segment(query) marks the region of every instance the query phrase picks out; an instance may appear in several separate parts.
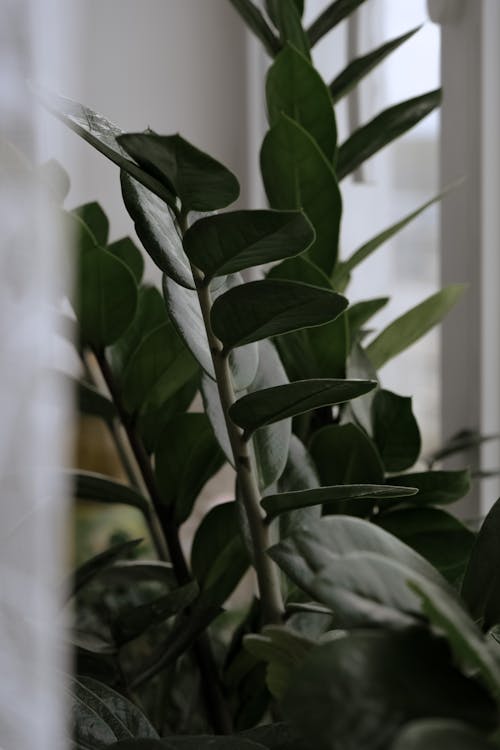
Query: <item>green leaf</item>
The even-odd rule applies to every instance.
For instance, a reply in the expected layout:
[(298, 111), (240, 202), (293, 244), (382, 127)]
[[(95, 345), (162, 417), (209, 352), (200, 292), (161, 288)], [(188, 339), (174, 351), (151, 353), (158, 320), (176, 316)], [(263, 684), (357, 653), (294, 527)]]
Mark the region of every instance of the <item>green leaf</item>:
[(336, 171), (338, 179), (340, 180), (355, 170), (367, 159), (409, 130), (439, 106), (441, 102), (441, 90), (435, 90), (386, 109), (371, 121), (354, 132), (339, 148)]
[(205, 413), (209, 419), (216, 438), (229, 463), (234, 467), (235, 463), (230, 442), (223, 411), (221, 405), (217, 384), (214, 380), (204, 373), (201, 382), (201, 391)]
[(340, 288), (348, 279), (350, 272), (362, 262), (372, 255), (378, 248), (402, 230), (429, 207), (442, 199), (446, 192), (445, 191), (427, 201), (405, 217), (381, 232), (364, 244), (357, 250), (346, 260), (338, 263), (332, 275), (332, 285), (336, 288)]
[(137, 426), (145, 447), (149, 454), (154, 452), (164, 426), (176, 415), (185, 413), (192, 404), (199, 389), (200, 381), (199, 372), (196, 372), (194, 376), (189, 380), (172, 396), (159, 409), (155, 409), (139, 416)]
[(414, 343), (432, 328), (437, 325), (456, 303), (464, 291), (464, 285), (457, 284), (448, 286), (430, 297), (394, 321), (377, 336), (370, 344), (367, 349), (367, 353), (376, 368), (379, 369), (391, 359)]
[(409, 568), (394, 560), (383, 557), (375, 553), (357, 552), (340, 557), (326, 567), (321, 569), (310, 584), (310, 591), (316, 600), (330, 608), (335, 614), (336, 626), (342, 628), (373, 627), (404, 628), (418, 625), (420, 618), (419, 599), (406, 583), (413, 574)]
[(209, 420), (204, 413), (185, 413), (173, 417), (164, 428), (155, 451), (155, 469), (158, 488), (163, 503), (173, 508), (176, 525), (182, 524), (190, 515), (196, 499), (206, 483), (222, 466), (224, 458), (215, 439)]
[(197, 370), (197, 364), (181, 339), (170, 321), (154, 329), (145, 337), (134, 352), (127, 365), (123, 374), (123, 398), (127, 410), (133, 413), (159, 407), (191, 379)]
[(211, 735), (189, 736), (185, 735), (181, 736), (176, 736), (170, 735), (165, 739), (158, 740), (146, 739), (121, 741), (111, 746), (109, 750), (266, 750), (264, 746), (251, 741), (237, 736), (217, 736)]
[[(346, 366), (346, 376), (350, 378), (355, 378), (370, 379), (378, 381), (378, 374), (359, 341), (355, 339), (351, 341), (351, 350), (347, 359)], [(356, 422), (371, 438), (372, 434), (372, 403), (376, 391), (372, 391), (361, 398), (352, 402), (348, 407), (347, 412), (352, 414), (352, 421)]]
[(130, 237), (125, 237), (107, 245), (107, 250), (116, 257), (120, 259), (129, 269), (132, 273), (138, 285), (141, 282), (144, 270), (144, 260), (141, 252)]
[[(280, 478), (286, 465), (291, 435), (291, 419), (286, 419), (281, 422), (265, 426), (255, 434), (252, 442), (257, 465), (259, 486), (262, 491)], [(254, 380), (249, 387), (249, 392), (253, 393), (265, 388), (282, 385), (288, 382), (283, 366), (274, 347), (270, 341), (260, 341), (259, 346), (259, 366)]]
[(477, 448), (484, 443), (493, 440), (498, 440), (500, 437), (500, 433), (486, 435), (482, 435), (475, 430), (464, 429), (459, 431), (446, 441), (443, 447), (432, 453), (428, 461), (430, 466), (446, 457), (459, 453), (464, 453)]
[(249, 567), (249, 557), (240, 534), (238, 511), (235, 501), (215, 505), (204, 517), (198, 528), (194, 537), (191, 553), (191, 565), (193, 573), (203, 591), (209, 592), (210, 600), (214, 603), (222, 606), (227, 599), (232, 593)]
[(370, 381), (362, 381), (331, 379), (304, 380), (253, 392), (242, 397), (231, 406), (229, 414), (233, 422), (244, 429), (246, 433), (251, 433), (262, 426), (304, 413), (320, 407), (342, 403), (357, 397), (373, 389), (377, 384)]
[(235, 176), (225, 167), (210, 156), (197, 148), (178, 135), (164, 136), (151, 133), (129, 133), (117, 137), (118, 142), (132, 158), (136, 160), (141, 167), (161, 182), (181, 200), (183, 211), (211, 211), (222, 208), (235, 201), (239, 194), (239, 185)]
[(217, 299), (212, 307), (211, 320), (214, 333), (222, 342), (226, 350), (265, 338), (303, 328), (321, 325), (334, 319), (347, 307), (347, 300), (335, 292), (296, 282), (263, 280), (246, 283), (229, 290)]
[(127, 154), (118, 142), (117, 138), (123, 131), (104, 117), (87, 107), (71, 100), (52, 93), (39, 86), (32, 86), (36, 95), (48, 110), (86, 141), (113, 162), (152, 191), (170, 205), (175, 207), (175, 197), (171, 191), (129, 159)]
[(301, 739), (296, 734), (289, 724), (282, 722), (257, 726), (239, 734), (244, 737), (257, 742), (263, 745), (269, 750), (308, 750), (307, 744)]
[(93, 386), (83, 381), (76, 381), (70, 378), (70, 381), (76, 392), (76, 396), (79, 412), (88, 416), (96, 416), (102, 418), (107, 424), (111, 424), (116, 416), (116, 409), (114, 403)]
[(147, 513), (149, 509), (149, 503), (138, 491), (129, 486), (115, 481), (101, 474), (86, 471), (70, 472), (65, 472), (73, 483), (74, 493), (78, 499), (115, 504), (123, 504), (138, 508), (144, 513)]
[(412, 410), (412, 397), (403, 397), (383, 389), (379, 389), (375, 394), (372, 404), (373, 437), (383, 463), (387, 472), (398, 472), (409, 468), (417, 461), (421, 448), (421, 440), (419, 428)]
[(122, 194), (125, 206), (134, 223), (135, 230), (143, 246), (157, 267), (181, 285), (189, 289), (195, 288), (189, 263), (184, 253), (181, 236), (176, 224), (175, 213), (159, 197), (122, 171), (121, 176), (121, 182)]
[(410, 486), (418, 489), (418, 495), (414, 498), (417, 505), (439, 505), (452, 503), (468, 494), (470, 487), (470, 471), (467, 469), (455, 471), (434, 471), (411, 473), (391, 477), (386, 480), (388, 484), (393, 484), (401, 486)]
[(75, 570), (71, 579), (71, 583), (67, 588), (67, 593), (68, 597), (74, 596), (89, 582), (106, 568), (111, 565), (118, 559), (122, 557), (126, 557), (130, 551), (134, 549), (142, 542), (141, 538), (115, 545), (89, 559)]
[[(276, 0), (265, 0), (265, 6), (267, 14), (277, 28), (278, 21), (276, 7)], [(299, 14), (299, 17), (302, 17), (304, 12), (304, 0), (293, 0)]]
[(474, 619), (479, 622), (485, 631), (500, 622), (500, 500), (498, 500), (490, 510), (483, 523), (476, 540), (465, 575), (462, 587), (462, 595), (465, 602)]
[(444, 591), (438, 588), (430, 581), (410, 579), (409, 585), (421, 599), (423, 612), (440, 634), (445, 636), (452, 651), (456, 661), (467, 674), (479, 675), (497, 701), (500, 694), (500, 665), (487, 646), (486, 641), (478, 627), (456, 598), (450, 596)]
[(267, 9), (271, 11), (270, 16), (280, 33), (280, 41), (282, 45), (289, 43), (293, 44), (303, 55), (310, 58), (310, 49), (308, 37), (302, 26), (300, 9), (295, 0), (267, 0)]
[(325, 35), (339, 23), (356, 10), (366, 0), (335, 0), (331, 4), (326, 7), (310, 26), (308, 30), (308, 34), (311, 48)]
[(384, 480), (384, 472), (380, 457), (375, 446), (368, 436), (353, 423), (343, 425), (330, 425), (319, 430), (314, 434), (310, 444), (310, 452), (318, 468), (322, 484), (329, 485), (352, 484), (382, 484)]
[(131, 322), (135, 314), (137, 303), (137, 287), (134, 277), (125, 264), (110, 253), (96, 245), (92, 236), (80, 219), (76, 219), (79, 235), (75, 298), (75, 310), (83, 343), (99, 350), (115, 342)]
[(491, 728), (496, 722), (494, 703), (477, 683), (467, 679), (451, 664), (447, 649), (424, 631), (410, 630), (397, 633), (377, 630), (370, 632), (357, 632), (316, 647), (297, 670), (282, 703), (283, 713), (303, 737), (313, 737), (316, 750), (341, 750), (364, 748), (378, 750), (389, 747), (400, 728), (409, 721), (423, 717), (436, 716), (459, 719), (483, 728)]
[(117, 643), (121, 646), (138, 637), (151, 627), (158, 625), (190, 606), (195, 600), (199, 592), (198, 586), (194, 581), (175, 589), (162, 596), (144, 604), (126, 609), (119, 616), (112, 624), (113, 635)]
[(127, 364), (136, 350), (148, 334), (160, 326), (168, 322), (165, 306), (161, 293), (154, 286), (142, 285), (138, 292), (138, 302), (135, 316), (128, 328), (110, 349), (112, 367), (116, 376), (120, 381)]
[(233, 7), (238, 11), (249, 27), (260, 40), (269, 55), (272, 57), (279, 52), (281, 45), (279, 40), (272, 31), (258, 7), (250, 0), (229, 0)]
[(308, 593), (315, 576), (319, 571), (340, 556), (364, 552), (373, 553), (400, 563), (418, 574), (443, 585), (444, 580), (426, 560), (405, 544), (387, 532), (371, 523), (351, 516), (322, 517), (301, 530), (294, 532), (291, 536), (270, 548), (269, 553), (272, 559), (279, 565), (295, 584)]
[(310, 134), (297, 123), (282, 113), (279, 119), (266, 135), (262, 146), (260, 158), (262, 175), (266, 192), (270, 205), (277, 209), (303, 209), (316, 231), (316, 241), (308, 251), (308, 257), (328, 275), (334, 268), (338, 252), (339, 234), (342, 206), (342, 201), (336, 177), (332, 167)]
[(104, 248), (108, 242), (109, 228), (109, 221), (101, 206), (96, 202), (90, 202), (73, 209), (71, 213), (81, 219), (93, 236), (95, 243)]
[(134, 738), (157, 738), (158, 735), (147, 719), (137, 707), (118, 693), (102, 683), (89, 677), (79, 677), (72, 680), (73, 697), (74, 701), (73, 708), (74, 722), (73, 737), (77, 747), (91, 750), (104, 747), (114, 746), (116, 740), (122, 740), (134, 742)]
[(356, 338), (367, 321), (387, 304), (389, 300), (388, 296), (359, 302), (352, 305), (348, 308), (346, 312), (351, 340)]
[[(422, 508), (411, 507), (397, 509), (377, 516), (377, 523), (387, 531), (393, 534), (410, 546), (429, 561), (446, 578), (453, 583), (462, 578), (474, 541), (474, 534), (456, 518), (440, 509), (430, 507)], [(417, 495), (415, 502), (419, 501)]]
[[(284, 494), (313, 489), (319, 487), (319, 481), (313, 461), (302, 442), (292, 433), (285, 468), (278, 481), (278, 492)], [(280, 514), (280, 539), (302, 529), (307, 525), (321, 517), (321, 508), (317, 506), (309, 506)]]
[(256, 210), (252, 211), (235, 211), (200, 219), (189, 228), (184, 237), (184, 248), (191, 262), (205, 273), (205, 281), (211, 280), (215, 276), (219, 276), (292, 256), (305, 251), (314, 240), (314, 231), (310, 223), (302, 213), (295, 211), (277, 211)]
[[(180, 335), (202, 368), (214, 380), (215, 374), (204, 322), (197, 293), (193, 291), (184, 289), (164, 275), (163, 282), (163, 289), (166, 305), (170, 316)], [(247, 387), (254, 379), (258, 364), (257, 348), (254, 343), (229, 354), (229, 361), (236, 391), (239, 391)], [(222, 281), (213, 282), (211, 289), (211, 296), (214, 301), (225, 292), (230, 289), (241, 284), (242, 279), (239, 274), (232, 274)]]
[(313, 641), (304, 637), (290, 629), (282, 626), (266, 626), (260, 634), (249, 634), (244, 639), (245, 649), (258, 659), (267, 663), (266, 682), (270, 692), (276, 699), (280, 700), (293, 680), (293, 672), (303, 661), (306, 655), (310, 652), (314, 645)]
[(486, 737), (470, 726), (460, 721), (437, 719), (425, 719), (407, 724), (397, 737), (395, 742), (392, 746), (392, 750), (493, 750), (498, 746), (488, 741)]
[(317, 488), (270, 494), (263, 497), (261, 504), (270, 519), (287, 511), (319, 505), (327, 504), (343, 507), (345, 500), (373, 499), (378, 501), (395, 498), (404, 498), (415, 494), (416, 490), (409, 487), (400, 487), (381, 485), (359, 484), (361, 485), (340, 485), (327, 487), (323, 486)]
[(406, 33), (390, 41), (385, 43), (376, 49), (365, 55), (352, 60), (346, 67), (332, 82), (329, 87), (330, 93), (334, 103), (336, 103), (349, 92), (367, 75), (392, 52), (397, 49), (423, 27), (419, 26)]
[(279, 54), (268, 72), (266, 82), (266, 94), (268, 113), (271, 126), (278, 125), (282, 112), (299, 124), (314, 140), (329, 162), (334, 161), (337, 144), (337, 132), (335, 116), (330, 95), (321, 77), (307, 58), (292, 46), (287, 45)]
[[(277, 337), (275, 341), (289, 378), (293, 381), (308, 378), (325, 378), (332, 377), (341, 378), (345, 376), (345, 364), (348, 346), (348, 336), (345, 312), (331, 323), (319, 327), (297, 331)], [(304, 257), (300, 256), (286, 260), (272, 268), (265, 277), (270, 280), (279, 279), (301, 282), (331, 290), (331, 285), (327, 276), (318, 268)]]

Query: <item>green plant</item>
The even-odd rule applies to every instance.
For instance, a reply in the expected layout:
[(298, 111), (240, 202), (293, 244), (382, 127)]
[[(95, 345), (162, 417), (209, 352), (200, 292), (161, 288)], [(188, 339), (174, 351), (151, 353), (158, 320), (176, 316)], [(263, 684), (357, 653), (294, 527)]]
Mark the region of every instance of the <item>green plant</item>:
[[(272, 210), (214, 213), (236, 200), (239, 183), (227, 169), (177, 135), (126, 134), (86, 107), (41, 93), (48, 106), (74, 130), (120, 167), (123, 197), (143, 246), (163, 274), (163, 294), (142, 281), (143, 253), (129, 238), (108, 245), (108, 221), (97, 203), (63, 214), (75, 237), (77, 281), (72, 297), (84, 374), (78, 385), (79, 408), (106, 421), (122, 457), (128, 485), (89, 472), (74, 472), (75, 494), (84, 500), (132, 505), (143, 514), (158, 560), (135, 559), (138, 540), (123, 540), (75, 571), (70, 592), (75, 601), (75, 747), (89, 748), (280, 748), (284, 750), (372, 748), (491, 747), (487, 735), (497, 730), (500, 675), (496, 638), (496, 506), (475, 542), (473, 533), (439, 506), (454, 502), (469, 491), (468, 472), (408, 472), (420, 455), (420, 435), (409, 400), (380, 388), (375, 371), (435, 325), (458, 298), (460, 287), (446, 288), (400, 318), (365, 347), (364, 325), (386, 300), (368, 300), (349, 307), (344, 295), (352, 269), (425, 208), (421, 208), (341, 262), (337, 256), (342, 204), (338, 181), (438, 104), (436, 91), (383, 113), (338, 148), (333, 103), (409, 35), (352, 64), (327, 88), (310, 62), (309, 47), (363, 0), (336, 0), (308, 31), (302, 28), (300, 0), (267, 0), (268, 20), (249, 0), (232, 0), (275, 58), (268, 74), (266, 91), (271, 126), (261, 150), (262, 173)], [(212, 508), (196, 530), (189, 566), (179, 542), (179, 528), (190, 516), (201, 487), (227, 461), (235, 467), (235, 500)], [(249, 566), (256, 570), (259, 595), (240, 613), (223, 607)], [(263, 281), (244, 282), (240, 271), (275, 262)], [(199, 390), (203, 397), (203, 412), (187, 411)]]

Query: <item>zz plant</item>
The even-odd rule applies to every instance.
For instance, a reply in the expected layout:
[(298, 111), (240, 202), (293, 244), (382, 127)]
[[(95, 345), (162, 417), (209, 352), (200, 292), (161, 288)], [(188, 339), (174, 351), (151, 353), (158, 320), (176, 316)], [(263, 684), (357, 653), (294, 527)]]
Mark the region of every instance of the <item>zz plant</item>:
[[(423, 210), (424, 205), (342, 261), (337, 253), (342, 204), (339, 180), (438, 105), (437, 91), (385, 111), (338, 147), (333, 105), (413, 32), (353, 62), (327, 87), (311, 62), (311, 47), (364, 0), (337, 0), (307, 29), (303, 29), (301, 0), (267, 0), (265, 16), (250, 0), (231, 0), (274, 58), (265, 82), (270, 126), (261, 150), (261, 164), (270, 210), (218, 212), (236, 200), (240, 186), (229, 170), (179, 136), (124, 132), (85, 106), (40, 92), (50, 110), (119, 167), (124, 201), (143, 248), (127, 238), (109, 244), (107, 217), (96, 203), (62, 214), (75, 238), (76, 287), (71, 295), (83, 374), (76, 386), (81, 411), (103, 418), (117, 446), (129, 482), (77, 470), (71, 473), (77, 498), (130, 505), (142, 512), (156, 558), (137, 556), (138, 539), (117, 543), (76, 570), (68, 591), (74, 603), (75, 623), (71, 636), (75, 651), (73, 747), (81, 749), (166, 750), (171, 748), (229, 750), (360, 750), (479, 749), (497, 746), (499, 691), (498, 505), (494, 507), (477, 536), (442, 508), (468, 492), (468, 471), (412, 471), (420, 453), (420, 433), (408, 399), (381, 388), (376, 370), (436, 325), (460, 295), (460, 287), (443, 289), (391, 324), (366, 345), (365, 325), (387, 299), (369, 300), (350, 306), (345, 295), (354, 268)], [(234, 500), (211, 508), (196, 529), (189, 563), (178, 536), (207, 480), (227, 461), (235, 470)], [(258, 594), (241, 610), (226, 603), (249, 567), (255, 570)], [(145, 250), (162, 274), (162, 292), (142, 280)], [(242, 273), (273, 263), (265, 278), (246, 282)], [(187, 411), (201, 392), (203, 411)]]

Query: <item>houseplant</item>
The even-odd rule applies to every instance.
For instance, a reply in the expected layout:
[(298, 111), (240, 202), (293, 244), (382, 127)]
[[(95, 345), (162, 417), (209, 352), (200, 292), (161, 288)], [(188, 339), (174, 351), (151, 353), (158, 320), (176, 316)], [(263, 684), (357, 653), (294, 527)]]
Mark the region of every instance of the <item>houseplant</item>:
[[(406, 347), (438, 321), (458, 296), (458, 288), (445, 289), (394, 323), (365, 348), (362, 327), (380, 305), (378, 299), (347, 308), (348, 272), (412, 217), (407, 218), (340, 264), (336, 254), (342, 206), (337, 178), (390, 140), (389, 119), (395, 136), (437, 103), (438, 95), (404, 105), (353, 136), (338, 150), (331, 95), (309, 61), (309, 43), (361, 2), (338, 0), (306, 34), (301, 24), (299, 2), (267, 2), (268, 21), (251, 2), (235, 2), (275, 56), (266, 81), (271, 127), (261, 151), (262, 171), (272, 210), (216, 213), (238, 197), (237, 179), (224, 167), (177, 135), (124, 134), (101, 116), (68, 100), (42, 95), (63, 120), (120, 167), (123, 197), (143, 246), (163, 274), (163, 293), (142, 283), (141, 252), (130, 239), (108, 245), (106, 217), (95, 203), (63, 215), (76, 237), (77, 284), (72, 299), (85, 378), (78, 384), (80, 408), (105, 419), (121, 452), (130, 484), (76, 471), (76, 494), (82, 498), (133, 505), (144, 514), (158, 560), (126, 560), (138, 541), (123, 541), (77, 569), (70, 592), (76, 603), (75, 746), (137, 748), (339, 748), (432, 747), (432, 743), (481, 747), (496, 727), (499, 678), (494, 630), (498, 620), (494, 599), (496, 509), (491, 513), (468, 560), (474, 535), (438, 506), (458, 499), (468, 488), (467, 472), (404, 473), (418, 458), (420, 440), (410, 401), (377, 387), (376, 368)], [(211, 509), (196, 532), (189, 567), (179, 543), (179, 528), (189, 516), (202, 485), (227, 459), (236, 469), (235, 501)], [(256, 571), (259, 594), (242, 613), (222, 612), (226, 600), (250, 564)], [(401, 536), (430, 525), (435, 533), (423, 556), (385, 529)], [(270, 261), (277, 263), (264, 280), (244, 283), (239, 272)], [(344, 73), (344, 91), (369, 67), (367, 60)], [(204, 412), (186, 412), (198, 389), (203, 393)], [(484, 636), (460, 600), (456, 585), (461, 585), (465, 603), (489, 635)]]

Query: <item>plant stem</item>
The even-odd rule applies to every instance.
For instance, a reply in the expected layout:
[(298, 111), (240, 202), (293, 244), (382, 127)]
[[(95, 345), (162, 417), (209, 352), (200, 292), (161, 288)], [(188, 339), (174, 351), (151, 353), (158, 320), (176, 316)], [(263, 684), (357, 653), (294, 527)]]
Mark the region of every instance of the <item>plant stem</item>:
[[(171, 509), (161, 501), (150, 459), (134, 426), (133, 421), (124, 406), (112, 372), (104, 353), (96, 353), (96, 358), (106, 385), (113, 400), (129, 441), (131, 448), (156, 515), (151, 514), (149, 521), (158, 519), (168, 550), (169, 556), (178, 585), (183, 585), (192, 580), (181, 545), (177, 526), (174, 521)], [(209, 719), (216, 733), (230, 734), (232, 730), (232, 720), (219, 683), (216, 665), (210, 642), (206, 634), (201, 634), (194, 643), (193, 650), (199, 668), (202, 691)]]
[(193, 267), (193, 272), (213, 363), (219, 395), (231, 446), (237, 475), (238, 485), (249, 526), (254, 556), (254, 562), (262, 604), (264, 624), (278, 624), (282, 622), (284, 609), (282, 599), (278, 569), (268, 555), (267, 550), (269, 546), (269, 530), (264, 521), (260, 506), (260, 496), (254, 463), (251, 441), (245, 440), (241, 429), (232, 422), (228, 415), (229, 409), (235, 400), (234, 388), (227, 354), (223, 352), (222, 344), (213, 333), (210, 320), (212, 302), (209, 288), (202, 278), (199, 270)]

